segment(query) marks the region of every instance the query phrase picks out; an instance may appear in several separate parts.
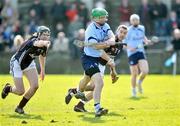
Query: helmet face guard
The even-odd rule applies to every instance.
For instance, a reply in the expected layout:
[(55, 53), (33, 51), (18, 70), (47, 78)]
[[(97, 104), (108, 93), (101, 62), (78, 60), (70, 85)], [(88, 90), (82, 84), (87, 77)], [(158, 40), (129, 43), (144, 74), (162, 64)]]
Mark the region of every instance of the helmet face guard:
[(38, 36), (42, 34), (44, 32), (46, 32), (50, 34), (51, 33), (49, 28), (45, 26), (39, 26), (37, 29)]
[(39, 26), (37, 29), (37, 37), (41, 40), (49, 40), (50, 36), (51, 33), (49, 28), (45, 26)]

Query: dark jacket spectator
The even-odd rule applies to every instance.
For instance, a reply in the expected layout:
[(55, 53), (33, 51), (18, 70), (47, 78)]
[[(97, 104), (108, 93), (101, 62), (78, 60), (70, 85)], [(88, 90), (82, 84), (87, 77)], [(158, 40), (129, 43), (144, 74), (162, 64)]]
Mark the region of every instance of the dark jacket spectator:
[(175, 0), (177, 1), (173, 4), (172, 5), (172, 10), (176, 12), (177, 16), (177, 17), (180, 21), (180, 0)]
[(34, 0), (34, 2), (31, 6), (29, 11), (33, 10), (31, 9), (35, 10), (37, 18), (39, 19), (37, 20), (43, 21), (44, 18), (45, 20), (45, 12), (43, 4), (39, 1), (41, 0)]
[(162, 0), (155, 0), (155, 2), (152, 6), (150, 11), (151, 15), (151, 18), (154, 19), (160, 19), (168, 17), (167, 16), (168, 11), (167, 8), (165, 4), (160, 1)]
[(129, 22), (130, 15), (133, 13), (133, 7), (130, 5), (128, 0), (122, 0), (122, 2), (119, 8), (120, 18), (120, 22), (123, 24)]
[(65, 14), (66, 12), (66, 7), (63, 1), (64, 0), (56, 0), (52, 7), (51, 8), (51, 13), (52, 19), (54, 24), (57, 24), (57, 22), (60, 22), (64, 24), (66, 22), (67, 18)]
[(168, 13), (167, 8), (165, 4), (160, 1), (162, 0), (155, 0), (155, 3), (151, 6), (151, 10), (150, 11), (151, 17), (153, 20), (154, 29), (155, 35), (159, 36), (163, 36), (167, 35), (166, 27), (166, 23), (167, 11)]
[(0, 3), (0, 26), (2, 24), (2, 20), (1, 11), (2, 11), (3, 7), (4, 6), (2, 0)]
[(180, 28), (180, 21), (178, 19), (175, 11), (171, 11), (168, 19), (167, 20), (167, 25), (166, 23), (167, 29), (167, 35), (171, 36), (173, 32), (174, 29), (179, 28)]
[(174, 51), (180, 51), (180, 29), (175, 29), (174, 32), (174, 38), (171, 43), (172, 43)]
[(78, 10), (78, 14), (80, 19), (83, 23), (84, 24), (84, 28), (85, 28), (87, 23), (89, 20), (89, 13), (87, 8), (85, 4), (84, 3), (80, 3)]
[(148, 4), (148, 0), (142, 0), (141, 5), (139, 7), (138, 11), (141, 21), (141, 23), (145, 26), (146, 30), (146, 34), (149, 35), (151, 34), (152, 28), (152, 24), (150, 15), (150, 11), (151, 7), (149, 3)]

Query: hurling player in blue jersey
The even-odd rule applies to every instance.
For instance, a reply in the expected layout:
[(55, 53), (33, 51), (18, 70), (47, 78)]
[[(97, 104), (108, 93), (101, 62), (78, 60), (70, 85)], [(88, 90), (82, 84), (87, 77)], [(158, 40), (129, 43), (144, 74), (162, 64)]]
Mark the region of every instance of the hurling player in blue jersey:
[[(137, 14), (133, 14), (130, 16), (130, 20), (131, 26), (129, 26), (127, 35), (125, 41), (125, 42), (127, 45), (127, 52), (131, 74), (131, 78), (132, 94), (133, 97), (136, 97), (136, 82), (138, 85), (138, 89), (139, 93), (143, 94), (142, 83), (144, 79), (148, 73), (149, 69), (147, 60), (145, 54), (145, 50), (143, 45), (145, 44), (147, 45), (151, 43), (151, 41), (146, 38), (145, 33), (145, 27), (142, 25), (140, 25), (140, 19), (138, 15)], [(138, 81), (136, 80), (139, 74), (140, 72), (140, 75)]]
[[(85, 91), (91, 91), (86, 94), (87, 101), (80, 100), (78, 104), (74, 106), (74, 111), (79, 112), (86, 112), (88, 111), (84, 108), (85, 104), (89, 102), (93, 97), (94, 84), (91, 82), (85, 87)], [(126, 36), (127, 32), (127, 27), (125, 25), (121, 25), (117, 28), (115, 38), (115, 42), (122, 42), (123, 44), (123, 41)], [(109, 55), (114, 58), (118, 55), (123, 48), (123, 47), (126, 48), (126, 46), (122, 44), (116, 45), (110, 46), (110, 47), (105, 49), (105, 52)], [(100, 59), (99, 63), (99, 67), (101, 74), (101, 76), (104, 77), (104, 73), (106, 66), (107, 61), (101, 58)], [(78, 90), (75, 88), (70, 89), (74, 91)], [(112, 71), (110, 72), (112, 73)], [(112, 76), (112, 74), (110, 75)], [(113, 80), (113, 77), (112, 78)]]
[[(39, 86), (38, 81), (38, 73), (36, 67), (36, 65), (34, 61), (35, 57), (39, 57), (39, 61), (41, 70), (40, 74), (41, 80), (44, 80), (45, 74), (45, 61), (47, 53), (47, 51), (50, 45), (50, 30), (48, 27), (44, 26), (40, 26), (37, 28), (37, 32), (35, 36), (35, 34), (30, 38), (24, 42), (23, 43), (17, 51), (12, 57), (10, 61), (10, 73), (12, 74), (14, 81), (14, 86), (13, 86), (8, 83), (5, 85), (2, 91), (1, 96), (4, 100), (6, 98), (9, 93), (10, 93), (21, 96), (23, 95), (23, 97), (18, 106), (16, 107), (15, 112), (19, 113), (20, 114), (24, 114), (24, 110), (23, 109), (26, 104), (36, 92)], [(30, 85), (29, 89), (25, 92), (25, 90), (23, 80), (23, 75), (25, 75), (28, 80)]]
[[(95, 116), (101, 116), (105, 114), (107, 114), (108, 110), (101, 107), (100, 101), (101, 99), (101, 94), (104, 82), (100, 73), (99, 66), (99, 58), (101, 57), (107, 61), (107, 63), (110, 67), (114, 67), (115, 65), (113, 60), (107, 55), (103, 49), (115, 44), (115, 37), (109, 25), (106, 23), (107, 19), (108, 13), (105, 9), (101, 8), (94, 8), (91, 13), (92, 19), (92, 21), (87, 28), (85, 32), (85, 42), (90, 43), (97, 43), (93, 46), (90, 46), (84, 47), (84, 53), (81, 58), (82, 65), (84, 70), (84, 75), (79, 84), (77, 90), (77, 94), (84, 91), (84, 87), (91, 81), (93, 82), (95, 86), (93, 94), (95, 112)], [(68, 96), (70, 96), (69, 94), (71, 94), (71, 90), (70, 90), (66, 98), (65, 99), (66, 103), (68, 104), (70, 100)]]

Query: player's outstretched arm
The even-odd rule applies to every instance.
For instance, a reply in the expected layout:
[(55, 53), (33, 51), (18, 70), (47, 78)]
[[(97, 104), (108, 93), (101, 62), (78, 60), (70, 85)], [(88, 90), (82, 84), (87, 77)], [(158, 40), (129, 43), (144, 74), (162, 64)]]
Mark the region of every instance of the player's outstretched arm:
[(115, 38), (113, 34), (111, 37), (112, 38), (110, 38), (107, 40), (103, 42), (98, 43), (93, 45), (94, 48), (99, 49), (103, 49), (108, 48), (112, 45), (115, 45)]
[(151, 39), (150, 41), (145, 35), (144, 40), (145, 45), (151, 45), (152, 41), (151, 43)]
[(110, 47), (110, 45), (109, 45), (105, 42), (101, 42), (103, 43), (99, 43), (92, 45), (93, 48), (98, 49), (104, 49)]
[(34, 46), (41, 47), (45, 47), (43, 46), (48, 47), (49, 47), (51, 43), (50, 41), (40, 40), (34, 42)]
[(40, 79), (43, 80), (44, 80), (45, 74), (45, 65), (46, 57), (44, 57), (41, 55), (39, 56), (40, 70)]
[(107, 61), (107, 65), (109, 65), (111, 67), (115, 67), (115, 64), (113, 59), (111, 59), (109, 55), (103, 50), (101, 51), (103, 51), (101, 57), (103, 59)]

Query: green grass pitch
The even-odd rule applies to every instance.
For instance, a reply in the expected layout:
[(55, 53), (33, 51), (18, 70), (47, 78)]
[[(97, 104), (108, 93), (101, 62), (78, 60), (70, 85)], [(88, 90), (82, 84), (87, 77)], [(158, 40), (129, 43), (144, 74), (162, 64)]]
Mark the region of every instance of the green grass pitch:
[[(69, 105), (65, 105), (64, 98), (69, 87), (76, 87), (81, 77), (80, 75), (47, 75), (44, 82), (40, 82), (40, 87), (33, 98), (30, 101), (25, 108), (26, 115), (19, 115), (14, 112), (15, 107), (18, 104), (22, 97), (10, 94), (5, 100), (0, 99), (0, 122), (1, 126), (88, 126), (93, 125), (97, 126), (101, 125), (102, 126), (180, 126), (180, 76), (160, 75), (148, 75), (143, 84), (144, 90), (144, 94), (139, 96), (135, 99), (131, 98), (130, 77), (129, 75), (120, 75), (120, 78), (116, 84), (111, 84), (110, 76), (105, 76), (104, 80), (105, 84), (103, 89), (102, 98), (101, 102), (102, 106), (109, 109), (109, 114), (100, 118), (95, 118), (94, 115), (93, 100), (86, 105), (86, 109), (90, 112), (84, 113), (77, 113), (73, 111), (73, 107), (78, 101), (77, 99), (73, 98)], [(11, 76), (7, 75), (0, 75), (0, 90), (2, 90), (4, 83), (8, 82), (13, 83)], [(28, 84), (26, 79), (24, 79), (25, 84), (28, 89)]]

